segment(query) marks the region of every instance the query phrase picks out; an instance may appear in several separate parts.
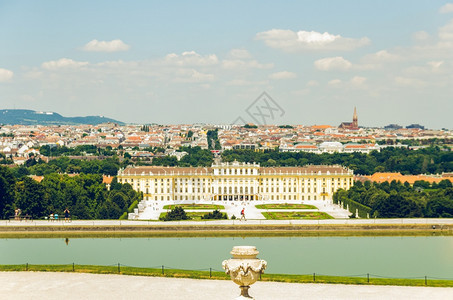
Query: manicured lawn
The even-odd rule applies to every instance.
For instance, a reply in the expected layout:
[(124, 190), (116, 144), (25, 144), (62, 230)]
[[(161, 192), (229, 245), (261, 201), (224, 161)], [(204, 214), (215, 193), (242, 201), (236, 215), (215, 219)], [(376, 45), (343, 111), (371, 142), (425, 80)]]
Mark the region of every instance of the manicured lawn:
[(318, 208), (312, 205), (298, 204), (279, 203), (281, 204), (276, 203), (278, 204), (268, 204), (256, 205), (255, 207), (259, 209), (316, 209)]
[(166, 205), (162, 208), (167, 209), (172, 209), (176, 207), (176, 206), (179, 207), (183, 208), (185, 210), (212, 210), (219, 209), (217, 210), (224, 209), (224, 206), (220, 205), (204, 204), (179, 204), (177, 205)]
[[(192, 219), (186, 221), (205, 221), (210, 219), (202, 219), (201, 217), (210, 212), (208, 211), (204, 212), (186, 212), (186, 215)], [(165, 213), (161, 213), (159, 218), (163, 217), (167, 214)]]
[(263, 215), (266, 219), (271, 220), (297, 220), (301, 219), (308, 220), (332, 219), (334, 218), (324, 212), (297, 212), (293, 211), (291, 212), (262, 212)]
[[(0, 265), (0, 271), (28, 271), (51, 272), (66, 272), (85, 273), (108, 274), (117, 274), (141, 276), (175, 277), (180, 278), (208, 279), (223, 280), (230, 280), (230, 276), (225, 274), (220, 268), (199, 270), (186, 270), (170, 269), (166, 267), (156, 266), (152, 268), (147, 268), (131, 267), (122, 265), (108, 266), (80, 265), (75, 264), (61, 265), (29, 265), (24, 264), (20, 265)], [(429, 277), (425, 278), (410, 279), (386, 278), (374, 278), (373, 276), (367, 277), (367, 274), (362, 274), (355, 277), (330, 276), (326, 275), (311, 274), (299, 275), (271, 274), (263, 273), (260, 281), (270, 281), (294, 283), (324, 283), (347, 284), (374, 285), (420, 286), (449, 287), (453, 287), (453, 280), (437, 280)]]

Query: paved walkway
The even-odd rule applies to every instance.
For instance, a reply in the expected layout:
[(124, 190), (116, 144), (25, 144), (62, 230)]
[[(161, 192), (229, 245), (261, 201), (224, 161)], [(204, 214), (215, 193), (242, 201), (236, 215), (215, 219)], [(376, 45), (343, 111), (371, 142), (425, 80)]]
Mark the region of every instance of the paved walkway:
[[(140, 299), (157, 299), (161, 300), (174, 299), (202, 299), (231, 300), (238, 296), (239, 288), (231, 281), (205, 280), (115, 275), (86, 274), (76, 273), (0, 272), (0, 291), (1, 299)], [(248, 292), (258, 300), (277, 299), (356, 299), (366, 300), (371, 299), (409, 299), (413, 300), (422, 299), (453, 299), (453, 288), (413, 287), (351, 285), (313, 284), (278, 283), (273, 282), (256, 282)]]
[(156, 225), (165, 225), (169, 226), (180, 225), (202, 226), (207, 225), (271, 225), (372, 225), (376, 224), (397, 225), (401, 224), (405, 225), (412, 224), (435, 224), (437, 229), (441, 229), (444, 226), (453, 226), (453, 218), (442, 218), (436, 219), (432, 218), (420, 219), (337, 219), (315, 220), (256, 220), (248, 219), (246, 223), (238, 220), (224, 220), (202, 221), (174, 221), (170, 222), (156, 221), (132, 220), (75, 220), (71, 222), (38, 220), (36, 221), (16, 221), (0, 220), (0, 227), (5, 226), (93, 226), (133, 226)]
[[(245, 210), (246, 219), (265, 220), (265, 218), (261, 212), (270, 211), (300, 211), (295, 209), (282, 210), (258, 209), (254, 205), (265, 204), (261, 201), (246, 201), (234, 203), (227, 201), (213, 201), (209, 202), (200, 202), (200, 204), (213, 204), (222, 205), (226, 208), (220, 211), (226, 212), (230, 219), (233, 215), (239, 219), (241, 215), (240, 213), (243, 207)], [(334, 204), (330, 201), (304, 201), (302, 204), (313, 205), (317, 207), (316, 211), (325, 212), (335, 218), (348, 218), (351, 213), (339, 206)], [(168, 211), (162, 207), (173, 203), (150, 201), (146, 201), (146, 207), (144, 211), (140, 213), (139, 220), (158, 220), (161, 213)], [(289, 201), (285, 202), (283, 201), (277, 202), (274, 203), (289, 203)], [(314, 211), (312, 210), (299, 210), (302, 211)], [(202, 212), (205, 210), (197, 210)], [(299, 205), (301, 202), (297, 202)]]

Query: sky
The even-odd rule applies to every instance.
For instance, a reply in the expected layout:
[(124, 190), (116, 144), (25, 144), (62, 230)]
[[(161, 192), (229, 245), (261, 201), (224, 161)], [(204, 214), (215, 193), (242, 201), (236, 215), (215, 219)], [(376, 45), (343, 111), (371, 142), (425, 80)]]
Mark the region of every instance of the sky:
[[(184, 124), (189, 123), (210, 123), (227, 124), (245, 122), (273, 124), (335, 125), (352, 120), (353, 108), (357, 107), (359, 125), (374, 127), (395, 123), (405, 126), (416, 122), (432, 129), (453, 128), (453, 2), (432, 0), (368, 1), (353, 0), (331, 1), (249, 1), (245, 0), (217, 1), (46, 1), (0, 1), (0, 109), (28, 109), (57, 112), (65, 116), (101, 115), (130, 123)], [(267, 98), (260, 97), (264, 91)]]

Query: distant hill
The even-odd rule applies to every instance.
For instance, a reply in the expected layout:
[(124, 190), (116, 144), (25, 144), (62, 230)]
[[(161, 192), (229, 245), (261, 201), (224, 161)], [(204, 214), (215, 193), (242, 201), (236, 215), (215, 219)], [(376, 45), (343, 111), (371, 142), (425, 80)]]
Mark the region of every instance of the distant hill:
[(120, 125), (124, 125), (124, 123), (119, 121), (101, 116), (70, 117), (65, 117), (57, 113), (53, 112), (42, 112), (30, 110), (20, 109), (5, 109), (0, 111), (0, 124), (8, 124), (15, 125), (13, 124), (24, 125), (69, 125), (86, 124), (95, 125), (108, 122), (115, 123)]

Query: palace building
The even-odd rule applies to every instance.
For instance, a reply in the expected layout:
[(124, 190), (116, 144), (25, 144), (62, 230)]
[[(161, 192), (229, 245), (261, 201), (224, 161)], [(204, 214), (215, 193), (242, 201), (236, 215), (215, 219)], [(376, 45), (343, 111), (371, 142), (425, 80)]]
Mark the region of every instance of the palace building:
[(353, 171), (338, 165), (309, 165), (301, 167), (262, 167), (255, 163), (244, 163), (234, 162), (215, 164), (210, 167), (166, 167), (152, 166), (128, 167), (118, 171), (118, 183), (128, 183), (137, 191), (143, 192), (144, 200), (165, 201), (188, 201), (192, 202), (205, 201), (280, 201), (331, 200), (334, 192), (339, 189), (349, 189), (353, 184)]

